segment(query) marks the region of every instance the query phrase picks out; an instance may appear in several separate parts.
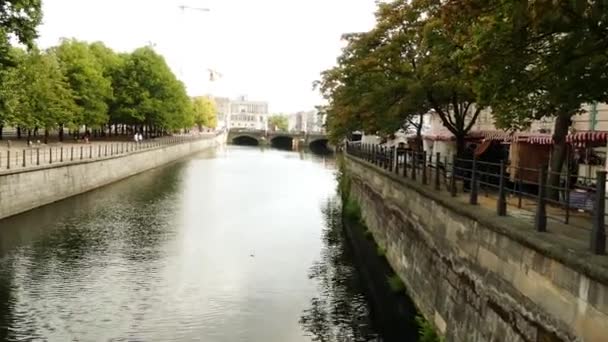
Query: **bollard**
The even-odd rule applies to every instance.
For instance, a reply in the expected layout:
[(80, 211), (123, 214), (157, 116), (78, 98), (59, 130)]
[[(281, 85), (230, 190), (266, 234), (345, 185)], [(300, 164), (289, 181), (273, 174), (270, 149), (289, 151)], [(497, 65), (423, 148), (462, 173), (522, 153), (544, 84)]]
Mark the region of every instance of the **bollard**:
[(435, 188), (436, 190), (440, 190), (441, 189), (440, 180), (440, 167), (439, 167), (441, 159), (440, 152), (436, 152), (436, 156), (435, 175)]
[(26, 151), (24, 148), (22, 156), (22, 167), (24, 167), (25, 169), (26, 165)]
[(93, 155), (93, 148), (91, 144), (89, 147), (89, 159), (92, 159)]
[(84, 147), (80, 146), (80, 160), (84, 159), (83, 158), (83, 148)]
[(471, 187), (471, 189), (469, 203), (473, 205), (477, 205), (478, 203), (478, 191), (477, 170), (477, 163), (475, 155), (472, 162)]
[(497, 216), (506, 216), (507, 205), (506, 201), (505, 180), (505, 164), (504, 160), (501, 160), (500, 165), (499, 191), (497, 203)]
[(36, 150), (36, 165), (40, 165), (40, 150), (38, 147)]
[(10, 169), (10, 150), (7, 150), (7, 169)]
[(73, 161), (74, 155), (74, 148), (72, 145), (70, 153), (70, 161)]
[(602, 255), (606, 254), (606, 242), (605, 219), (605, 206), (606, 184), (606, 171), (597, 171), (596, 176), (596, 191), (595, 206), (593, 216), (590, 244), (591, 252), (597, 255)]
[(423, 159), (422, 172), (422, 183), (423, 185), (427, 185), (428, 184), (427, 173), (427, 153), (425, 150), (422, 155), (423, 156), (422, 161)]
[(52, 164), (52, 148), (50, 148), (49, 151), (49, 164)]
[(456, 184), (456, 166), (457, 156), (453, 154), (452, 161), (452, 170), (450, 180), (450, 192), (452, 197), (456, 197), (457, 193)]
[(63, 147), (61, 147), (60, 150), (60, 162), (63, 162)]

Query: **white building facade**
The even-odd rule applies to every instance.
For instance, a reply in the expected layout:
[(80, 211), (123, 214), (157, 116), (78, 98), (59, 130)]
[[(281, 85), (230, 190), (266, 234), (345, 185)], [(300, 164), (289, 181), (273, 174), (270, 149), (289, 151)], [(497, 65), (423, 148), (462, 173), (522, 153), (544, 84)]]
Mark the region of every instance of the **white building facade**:
[(237, 128), (253, 130), (267, 130), (269, 113), (268, 103), (264, 101), (249, 101), (246, 96), (241, 96), (235, 99), (221, 98), (215, 98), (218, 114), (218, 125), (230, 129), (235, 129)]

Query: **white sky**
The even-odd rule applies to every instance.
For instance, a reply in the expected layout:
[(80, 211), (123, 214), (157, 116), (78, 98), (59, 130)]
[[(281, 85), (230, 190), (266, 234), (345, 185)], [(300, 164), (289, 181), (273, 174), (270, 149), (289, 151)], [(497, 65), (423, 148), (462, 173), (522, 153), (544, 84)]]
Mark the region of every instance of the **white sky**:
[[(374, 23), (375, 0), (43, 0), (44, 22), (40, 29), (39, 45), (44, 48), (54, 45), (63, 37), (92, 41), (102, 41), (115, 50), (126, 52), (152, 42), (159, 53), (163, 54), (178, 77), (185, 82), (190, 95), (212, 94), (218, 96), (248, 95), (251, 100), (265, 100), (269, 102), (271, 112), (292, 112), (311, 109), (322, 101), (317, 92), (312, 90), (312, 82), (318, 78), (321, 71), (333, 65), (342, 45), (340, 38), (342, 33), (370, 30)], [(213, 83), (209, 82), (208, 67), (223, 73), (223, 78)], [(180, 11), (179, 5), (210, 8), (212, 12)]]

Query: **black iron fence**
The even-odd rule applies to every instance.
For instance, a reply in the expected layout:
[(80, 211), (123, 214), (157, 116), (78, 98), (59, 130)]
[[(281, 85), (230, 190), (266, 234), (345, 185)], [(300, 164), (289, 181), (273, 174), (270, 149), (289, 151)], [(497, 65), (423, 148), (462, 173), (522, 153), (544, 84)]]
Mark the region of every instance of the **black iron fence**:
[(125, 155), (140, 151), (184, 143), (202, 139), (207, 139), (222, 133), (222, 132), (212, 135), (185, 135), (171, 136), (136, 142), (111, 142), (89, 143), (67, 144), (59, 146), (44, 146), (8, 147), (0, 148), (0, 173), (17, 169), (33, 168), (41, 166), (88, 160), (93, 160)]
[(395, 174), (421, 183), (436, 191), (447, 191), (453, 197), (465, 200), (472, 205), (495, 206), (496, 214), (500, 216), (508, 215), (531, 221), (536, 231), (546, 233), (548, 221), (559, 222), (573, 227), (590, 230), (589, 248), (595, 254), (606, 254), (606, 212), (605, 208), (606, 196), (606, 171), (598, 171), (595, 178), (588, 178), (568, 173), (552, 173), (545, 164), (535, 168), (518, 167), (505, 160), (494, 162), (443, 156), (439, 152), (432, 155), (426, 152), (417, 152), (412, 150), (357, 142), (351, 142), (346, 145), (346, 153), (352, 156), (366, 161)]

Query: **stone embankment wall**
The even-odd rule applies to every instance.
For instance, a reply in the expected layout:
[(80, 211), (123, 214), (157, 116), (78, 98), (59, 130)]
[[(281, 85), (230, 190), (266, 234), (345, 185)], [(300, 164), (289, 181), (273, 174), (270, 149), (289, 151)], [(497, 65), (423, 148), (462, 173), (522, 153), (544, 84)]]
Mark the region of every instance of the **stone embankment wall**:
[(190, 141), (172, 145), (160, 146), (156, 148), (138, 151), (128, 154), (87, 161), (80, 161), (44, 166), (37, 168), (0, 173), (0, 219), (14, 215), (94, 189), (163, 165), (203, 150), (225, 143), (226, 135), (222, 134), (215, 137)]
[(555, 234), (534, 232), (530, 224), (510, 217), (498, 217), (490, 210), (453, 201), (450, 197), (397, 176), (362, 161), (346, 157), (346, 173), (351, 181), (350, 193), (359, 203), (364, 221), (380, 246), (385, 247), (387, 260), (406, 285), (409, 294), (421, 312), (448, 341), (535, 341), (584, 341), (595, 342), (608, 341), (608, 256), (594, 256), (581, 249), (576, 249)]

